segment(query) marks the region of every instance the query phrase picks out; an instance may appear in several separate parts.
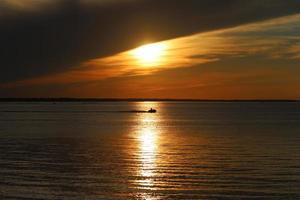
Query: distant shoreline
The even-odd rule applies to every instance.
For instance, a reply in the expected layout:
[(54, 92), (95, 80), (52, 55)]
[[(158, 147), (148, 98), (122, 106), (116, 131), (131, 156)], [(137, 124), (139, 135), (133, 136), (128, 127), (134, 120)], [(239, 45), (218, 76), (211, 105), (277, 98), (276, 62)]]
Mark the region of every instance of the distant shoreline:
[(0, 98), (0, 102), (142, 102), (151, 101), (180, 102), (300, 102), (300, 100), (278, 99), (254, 99), (234, 100), (236, 99), (229, 100), (225, 100), (219, 99), (221, 100), (207, 99), (173, 99), (145, 98), (95, 98)]

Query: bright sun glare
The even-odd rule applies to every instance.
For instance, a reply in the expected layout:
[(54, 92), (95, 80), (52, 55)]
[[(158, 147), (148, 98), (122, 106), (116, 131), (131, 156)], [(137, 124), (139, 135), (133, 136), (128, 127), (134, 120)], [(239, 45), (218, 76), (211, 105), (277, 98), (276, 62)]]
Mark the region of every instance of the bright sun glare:
[(142, 46), (138, 48), (133, 51), (133, 55), (144, 65), (152, 65), (157, 64), (160, 60), (166, 48), (165, 44), (157, 43), (155, 44), (150, 44)]

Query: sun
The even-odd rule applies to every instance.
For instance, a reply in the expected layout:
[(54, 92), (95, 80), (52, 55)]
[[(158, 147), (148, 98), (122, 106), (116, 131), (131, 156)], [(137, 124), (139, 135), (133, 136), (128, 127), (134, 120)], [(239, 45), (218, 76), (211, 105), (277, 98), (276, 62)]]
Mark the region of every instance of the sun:
[(160, 43), (156, 43), (154, 44), (148, 44), (140, 47), (136, 49), (132, 52), (135, 58), (143, 65), (147, 66), (151, 65), (155, 65), (159, 64), (160, 60), (163, 55), (166, 48), (166, 47), (164, 44)]

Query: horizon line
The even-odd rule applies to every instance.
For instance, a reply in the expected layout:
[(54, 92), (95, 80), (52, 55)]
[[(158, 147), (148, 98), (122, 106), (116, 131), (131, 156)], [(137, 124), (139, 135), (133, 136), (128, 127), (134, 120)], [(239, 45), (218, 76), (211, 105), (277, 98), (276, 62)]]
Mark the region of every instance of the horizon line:
[(58, 97), (24, 97), (20, 98), (16, 97), (9, 97), (7, 98), (0, 98), (0, 102), (85, 102), (92, 102), (119, 101), (127, 102), (142, 101), (176, 101), (205, 102), (300, 102), (300, 99), (203, 99), (175, 98), (90, 98)]

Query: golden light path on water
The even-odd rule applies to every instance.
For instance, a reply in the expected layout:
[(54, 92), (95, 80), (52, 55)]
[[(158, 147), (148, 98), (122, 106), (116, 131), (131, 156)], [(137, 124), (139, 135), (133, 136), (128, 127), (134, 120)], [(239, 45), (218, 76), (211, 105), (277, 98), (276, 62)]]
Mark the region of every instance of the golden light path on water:
[[(156, 175), (158, 161), (159, 145), (160, 130), (158, 125), (159, 119), (159, 113), (148, 113), (137, 116), (139, 117), (139, 127), (137, 131), (137, 138), (139, 147), (138, 148), (139, 154), (138, 152), (139, 158), (140, 166), (137, 172), (139, 177), (142, 177), (137, 182), (138, 187), (144, 190), (151, 190), (154, 186), (154, 179)], [(137, 105), (140, 109), (150, 108), (154, 108), (159, 109), (159, 103), (151, 102), (142, 102)], [(151, 200), (155, 199), (151, 194), (143, 193), (140, 194), (142, 199)]]

